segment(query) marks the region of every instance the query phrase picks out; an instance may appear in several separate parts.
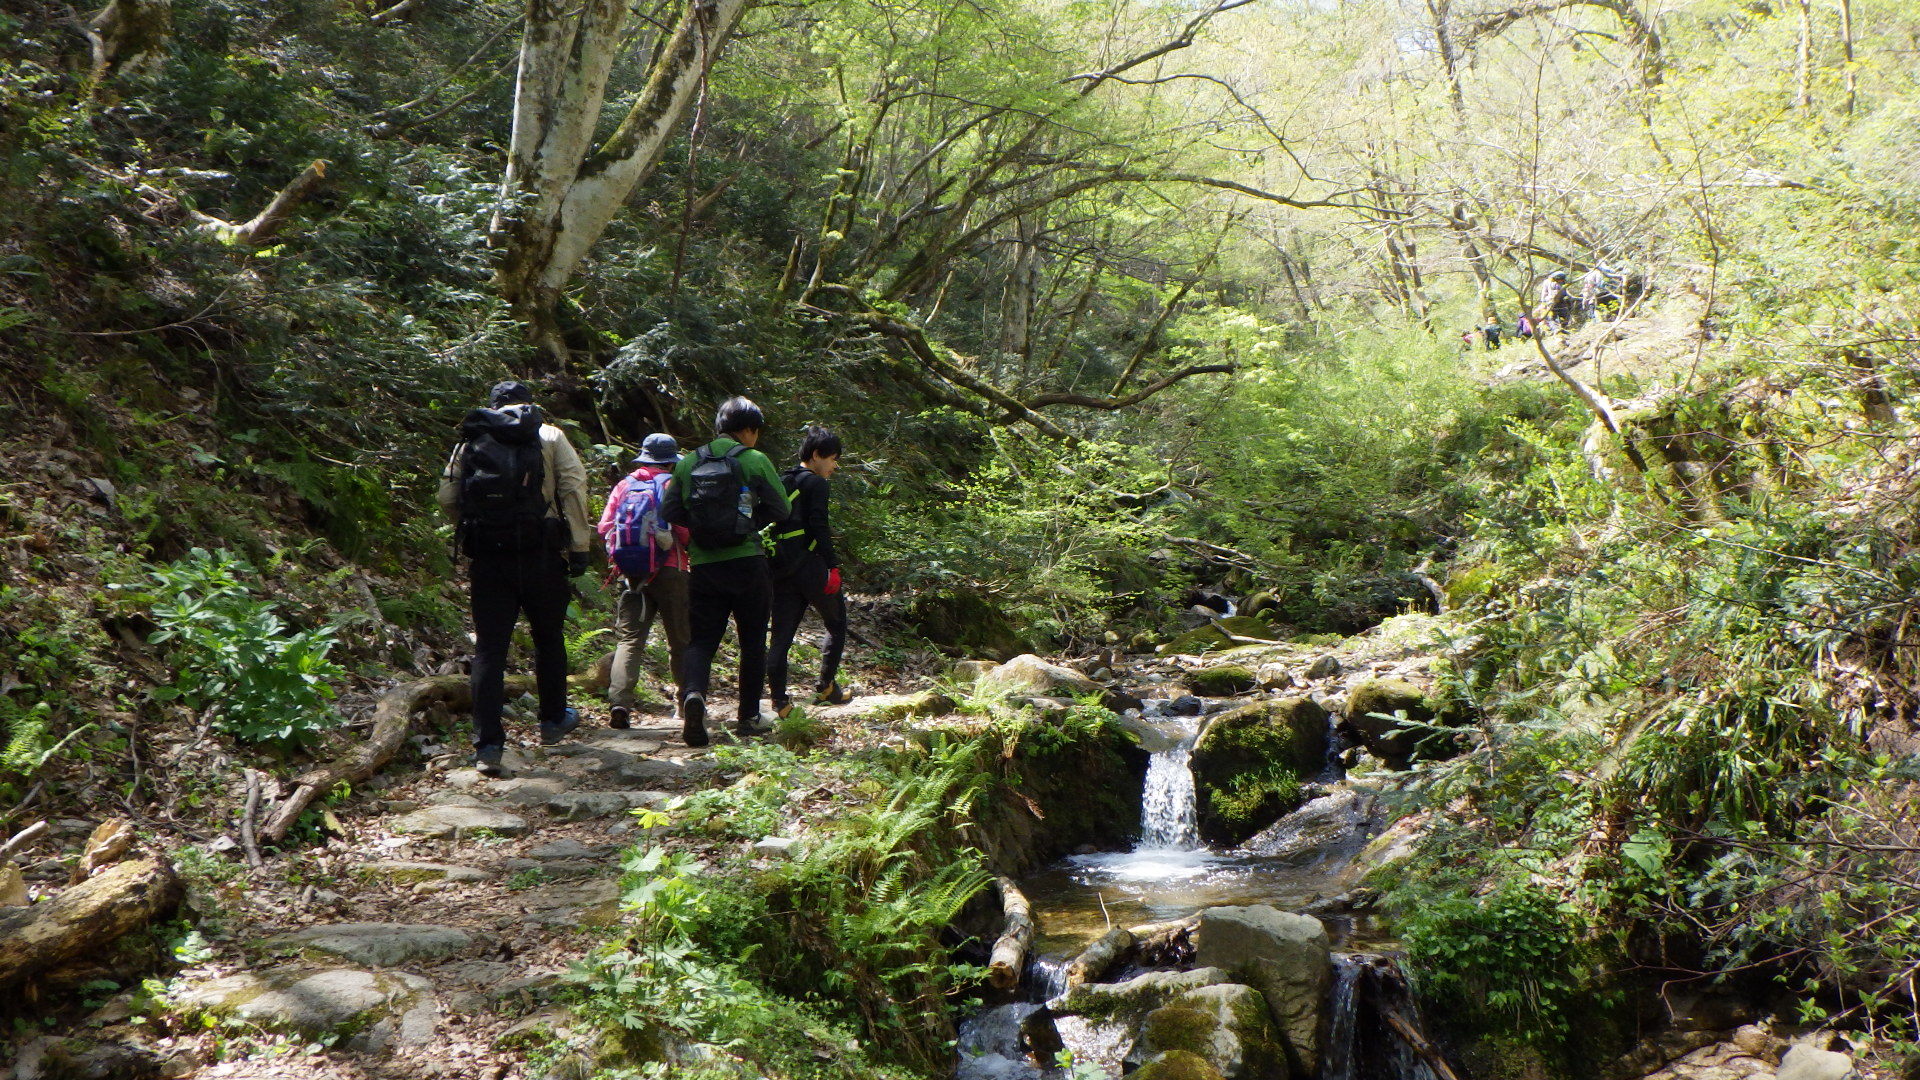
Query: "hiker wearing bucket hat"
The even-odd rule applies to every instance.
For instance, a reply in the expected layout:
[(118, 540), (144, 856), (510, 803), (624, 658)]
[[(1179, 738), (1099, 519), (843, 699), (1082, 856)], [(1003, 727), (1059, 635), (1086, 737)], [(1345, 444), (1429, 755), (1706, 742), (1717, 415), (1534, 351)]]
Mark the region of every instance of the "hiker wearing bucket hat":
[(607, 545), (612, 577), (623, 583), (614, 621), (616, 645), (608, 693), (612, 728), (629, 728), (644, 650), (653, 623), (658, 619), (667, 638), (677, 712), (683, 658), (689, 638), (688, 607), (688, 535), (685, 527), (671, 526), (663, 518), (664, 503), (672, 484), (672, 468), (681, 458), (673, 435), (658, 432), (646, 436), (633, 471), (612, 489), (597, 529)]

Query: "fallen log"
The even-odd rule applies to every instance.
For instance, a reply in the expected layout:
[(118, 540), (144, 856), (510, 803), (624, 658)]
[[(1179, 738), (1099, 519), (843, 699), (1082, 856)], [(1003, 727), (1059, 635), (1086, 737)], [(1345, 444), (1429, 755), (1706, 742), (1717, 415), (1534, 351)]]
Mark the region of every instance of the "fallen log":
[(173, 911), (185, 891), (171, 864), (161, 858), (143, 858), (117, 864), (39, 904), (0, 911), (0, 989), (12, 989), (33, 975), (100, 949), (107, 944)]
[(1068, 963), (1065, 973), (1065, 990), (1070, 991), (1085, 983), (1098, 981), (1134, 944), (1134, 935), (1125, 928), (1114, 927)]
[(1183, 967), (1190, 964), (1195, 954), (1191, 933), (1197, 924), (1197, 915), (1182, 919), (1143, 925), (1130, 928), (1135, 939), (1134, 958), (1141, 964), (1158, 967)]
[(388, 691), (376, 708), (373, 728), (366, 742), (344, 755), (295, 779), (291, 793), (276, 808), (256, 835), (260, 841), (276, 843), (284, 839), (298, 818), (315, 800), (342, 782), (354, 784), (368, 779), (386, 765), (404, 744), (413, 714), (438, 700), (454, 708), (468, 708), (471, 698), (469, 679), (461, 675), (435, 676), (401, 684)]
[(1405, 1040), (1411, 1049), (1428, 1063), (1441, 1080), (1458, 1080), (1457, 1075), (1437, 1049), (1408, 1021), (1398, 1013), (1388, 1012), (1384, 1014), (1385, 1021)]
[(1001, 876), (996, 878), (1006, 920), (1006, 927), (992, 950), (989, 967), (989, 983), (996, 989), (1011, 990), (1019, 984), (1024, 967), (1026, 954), (1035, 932), (1029, 901), (1011, 878)]

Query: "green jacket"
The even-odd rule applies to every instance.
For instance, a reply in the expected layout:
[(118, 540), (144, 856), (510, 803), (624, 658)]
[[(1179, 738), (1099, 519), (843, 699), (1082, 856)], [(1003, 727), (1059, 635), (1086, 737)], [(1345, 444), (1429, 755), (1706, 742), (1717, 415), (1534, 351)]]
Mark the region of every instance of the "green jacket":
[[(745, 481), (755, 498), (755, 523), (760, 526), (787, 520), (789, 513), (788, 497), (774, 465), (766, 455), (754, 449), (747, 449), (736, 458)], [(673, 471), (675, 482), (669, 487), (664, 515), (671, 524), (686, 524), (687, 511), (681, 495), (691, 487), (690, 473), (698, 460), (697, 452), (683, 455)], [(689, 543), (690, 563), (696, 566), (755, 556), (764, 556), (766, 552), (757, 534), (736, 545), (718, 549), (705, 548), (697, 543)], [(714, 454), (724, 454), (738, 444), (736, 440), (721, 435), (708, 446)]]

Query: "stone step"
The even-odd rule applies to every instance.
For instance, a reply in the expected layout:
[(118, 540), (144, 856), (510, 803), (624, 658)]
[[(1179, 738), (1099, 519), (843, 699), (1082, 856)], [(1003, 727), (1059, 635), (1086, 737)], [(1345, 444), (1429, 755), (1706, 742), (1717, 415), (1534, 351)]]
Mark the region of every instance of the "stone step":
[(480, 830), (487, 830), (502, 836), (521, 836), (530, 829), (525, 819), (501, 810), (482, 807), (454, 806), (432, 806), (392, 820), (387, 825), (392, 832), (435, 839), (461, 838)]
[(295, 949), (305, 953), (327, 954), (366, 967), (392, 967), (414, 961), (437, 959), (464, 950), (473, 944), (474, 937), (464, 929), (428, 924), (375, 923), (346, 923), (314, 926), (262, 940), (259, 944), (270, 949)]
[(424, 861), (381, 860), (362, 865), (356, 872), (366, 876), (382, 878), (396, 883), (407, 884), (428, 881), (473, 882), (486, 880), (492, 876), (488, 871), (473, 867)]
[(232, 1019), (271, 1031), (295, 1033), (316, 1041), (344, 1037), (343, 1048), (363, 1052), (381, 1052), (394, 1047), (419, 1045), (429, 1041), (438, 1023), (439, 1011), (429, 979), (402, 972), (374, 972), (345, 968), (317, 969), (299, 964), (246, 972), (185, 988), (172, 998), (173, 1007), (190, 1016), (203, 1016), (213, 1020)]

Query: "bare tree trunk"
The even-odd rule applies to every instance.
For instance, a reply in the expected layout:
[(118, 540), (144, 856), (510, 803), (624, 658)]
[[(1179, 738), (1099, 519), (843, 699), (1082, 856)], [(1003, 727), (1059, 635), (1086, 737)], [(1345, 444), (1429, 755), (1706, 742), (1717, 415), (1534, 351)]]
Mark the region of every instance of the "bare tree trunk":
[(1813, 32), (1811, 0), (1798, 0), (1799, 25), (1798, 30), (1796, 83), (1796, 106), (1804, 111), (1812, 107), (1811, 85), (1812, 49)]
[(1432, 19), (1436, 43), (1448, 82), (1449, 101), (1457, 117), (1464, 114), (1464, 98), (1458, 68), (1458, 53), (1453, 39), (1451, 21), (1451, 0), (1427, 0), (1427, 6)]
[(1857, 74), (1855, 68), (1854, 39), (1851, 0), (1838, 0), (1842, 50), (1844, 89), (1845, 87), (1843, 110), (1848, 116), (1854, 112), (1857, 89)]
[(563, 0), (530, 0), (520, 57), (508, 162), (494, 225), (494, 241), (504, 252), (495, 283), (525, 325), (533, 342), (555, 369), (564, 369), (570, 353), (559, 331), (557, 312), (562, 293), (591, 248), (634, 190), (655, 168), (675, 128), (693, 105), (702, 77), (724, 46), (751, 0), (684, 0), (678, 21), (654, 51), (645, 86), (613, 134), (598, 148), (592, 144), (612, 66), (622, 53), (630, 6), (627, 0), (584, 0), (576, 8)]
[(86, 33), (92, 47), (93, 77), (96, 82), (118, 76), (156, 75), (165, 61), (173, 27), (171, 0), (113, 0), (86, 24)]

